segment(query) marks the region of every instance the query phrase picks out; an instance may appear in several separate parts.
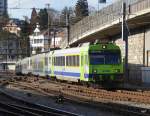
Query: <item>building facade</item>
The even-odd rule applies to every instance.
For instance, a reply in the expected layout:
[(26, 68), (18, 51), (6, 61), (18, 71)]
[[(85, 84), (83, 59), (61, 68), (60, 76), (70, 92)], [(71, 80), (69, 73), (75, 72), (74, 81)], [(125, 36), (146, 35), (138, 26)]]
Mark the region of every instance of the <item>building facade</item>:
[(12, 19), (3, 27), (3, 31), (4, 30), (17, 35), (18, 36), (20, 36), (21, 26), (23, 22), (21, 20), (17, 19)]
[(3, 14), (7, 14), (7, 0), (0, 0), (0, 16), (5, 15)]
[(26, 45), (23, 44), (26, 43), (22, 41), (14, 34), (11, 35), (10, 34), (8, 38), (0, 38), (0, 70), (7, 70), (5, 69), (11, 70), (15, 70), (15, 63), (20, 59), (22, 59), (27, 56), (27, 49)]
[(31, 37), (29, 37), (30, 39), (30, 49), (31, 47), (30, 51), (31, 49), (31, 54), (35, 54), (39, 53), (44, 52), (44, 44), (47, 43), (45, 39), (43, 34), (41, 34), (39, 27), (39, 25), (37, 25), (35, 29), (33, 34), (29, 36)]
[(48, 30), (43, 31), (41, 32), (39, 28), (39, 25), (37, 25), (35, 31), (34, 29), (34, 33), (31, 35), (30, 36), (30, 42), (31, 54), (33, 54), (31, 55), (36, 54), (49, 51), (49, 50), (57, 48), (60, 48), (61, 42), (62, 39), (64, 35), (62, 31), (58, 32), (60, 31), (55, 32), (55, 36), (54, 33), (54, 31), (51, 31), (50, 34), (50, 38), (48, 35)]

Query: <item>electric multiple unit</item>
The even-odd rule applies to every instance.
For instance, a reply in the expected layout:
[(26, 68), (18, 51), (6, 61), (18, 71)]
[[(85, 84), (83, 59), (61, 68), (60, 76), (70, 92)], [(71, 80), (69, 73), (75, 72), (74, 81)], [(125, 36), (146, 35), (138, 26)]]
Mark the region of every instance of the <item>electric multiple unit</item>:
[(70, 81), (77, 82), (82, 82), (80, 81), (87, 82), (92, 82), (97, 83), (103, 81), (121, 81), (123, 78), (123, 64), (121, 55), (121, 51), (119, 47), (112, 43), (109, 43), (105, 44), (97, 44), (89, 45), (73, 48), (64, 49), (51, 51), (51, 52), (40, 54), (27, 58), (24, 59), (16, 64), (16, 73), (19, 74), (27, 74), (31, 73), (34, 75), (43, 76), (47, 76), (50, 78), (57, 78), (57, 79)]

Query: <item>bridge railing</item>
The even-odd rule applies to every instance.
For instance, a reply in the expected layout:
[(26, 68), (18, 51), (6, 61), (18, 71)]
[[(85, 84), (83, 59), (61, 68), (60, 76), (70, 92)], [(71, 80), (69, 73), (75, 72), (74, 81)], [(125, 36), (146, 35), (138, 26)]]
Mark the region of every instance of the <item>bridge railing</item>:
[[(114, 21), (120, 18), (121, 20), (122, 2), (120, 1), (115, 3), (114, 3), (110, 5), (95, 13), (91, 14), (91, 15), (86, 17), (77, 23), (75, 25), (71, 26), (70, 31), (70, 43), (74, 42), (75, 41), (81, 37), (85, 34), (87, 34), (87, 33), (104, 26), (104, 25), (109, 24)], [(126, 0), (127, 6), (127, 11), (128, 15), (130, 13), (134, 15), (137, 12), (144, 10), (148, 8), (150, 8), (150, 0)]]

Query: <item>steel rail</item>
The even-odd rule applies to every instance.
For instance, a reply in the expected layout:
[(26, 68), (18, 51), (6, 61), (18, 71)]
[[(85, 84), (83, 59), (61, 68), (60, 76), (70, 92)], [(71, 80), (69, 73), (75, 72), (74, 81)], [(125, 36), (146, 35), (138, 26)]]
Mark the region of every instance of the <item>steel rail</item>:
[(36, 113), (34, 113), (28, 110), (27, 112), (27, 110), (23, 110), (23, 109), (12, 106), (12, 105), (0, 102), (0, 107), (4, 109), (6, 109), (6, 114), (8, 112), (17, 113), (15, 114), (19, 116), (20, 115), (34, 116), (41, 116)]
[(71, 102), (73, 101), (80, 104), (84, 104), (85, 106), (89, 105), (88, 106), (92, 105), (91, 106), (102, 109), (104, 110), (113, 112), (125, 115), (126, 116), (126, 115), (131, 116), (135, 115), (138, 116), (149, 116), (150, 114), (150, 109), (143, 108), (131, 106), (119, 104), (117, 103), (106, 103), (100, 102), (90, 101), (86, 100), (86, 101), (81, 100), (80, 102), (80, 99), (76, 100), (70, 99), (72, 98), (66, 98), (68, 97), (64, 96), (64, 100)]
[(9, 109), (9, 110), (5, 112), (8, 112), (17, 113), (12, 111), (18, 110), (18, 111), (23, 113), (24, 111), (24, 115), (26, 112), (26, 115), (34, 116), (38, 115), (37, 116), (45, 115), (43, 116), (51, 116), (49, 115), (58, 116), (79, 116), (81, 115), (69, 112), (62, 110), (61, 110), (54, 108), (46, 106), (39, 104), (32, 103), (21, 99), (21, 98), (13, 96), (12, 96), (1, 90), (0, 91), (0, 92), (8, 97), (10, 97), (10, 99), (12, 99), (22, 103), (26, 105), (26, 107), (24, 106), (12, 104), (6, 103), (1, 103), (0, 101), (0, 108)]

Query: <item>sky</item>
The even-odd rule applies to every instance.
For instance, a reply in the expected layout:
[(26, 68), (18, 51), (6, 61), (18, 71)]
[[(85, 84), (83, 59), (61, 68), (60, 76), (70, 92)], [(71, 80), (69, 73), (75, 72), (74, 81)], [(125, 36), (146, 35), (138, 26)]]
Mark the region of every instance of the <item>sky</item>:
[[(12, 18), (18, 18), (23, 19), (23, 16), (28, 16), (30, 19), (31, 15), (31, 11), (33, 11), (29, 8), (45, 8), (48, 3), (51, 5), (49, 6), (55, 9), (60, 11), (61, 10), (66, 6), (72, 6), (74, 7), (77, 1), (78, 0), (8, 0), (8, 8), (9, 16)], [(88, 0), (88, 4), (91, 6), (96, 8), (97, 10), (98, 8), (98, 0)], [(101, 8), (111, 3), (114, 0), (107, 0), (107, 4), (100, 4), (99, 7)], [(26, 9), (11, 9), (13, 8), (28, 8)]]

